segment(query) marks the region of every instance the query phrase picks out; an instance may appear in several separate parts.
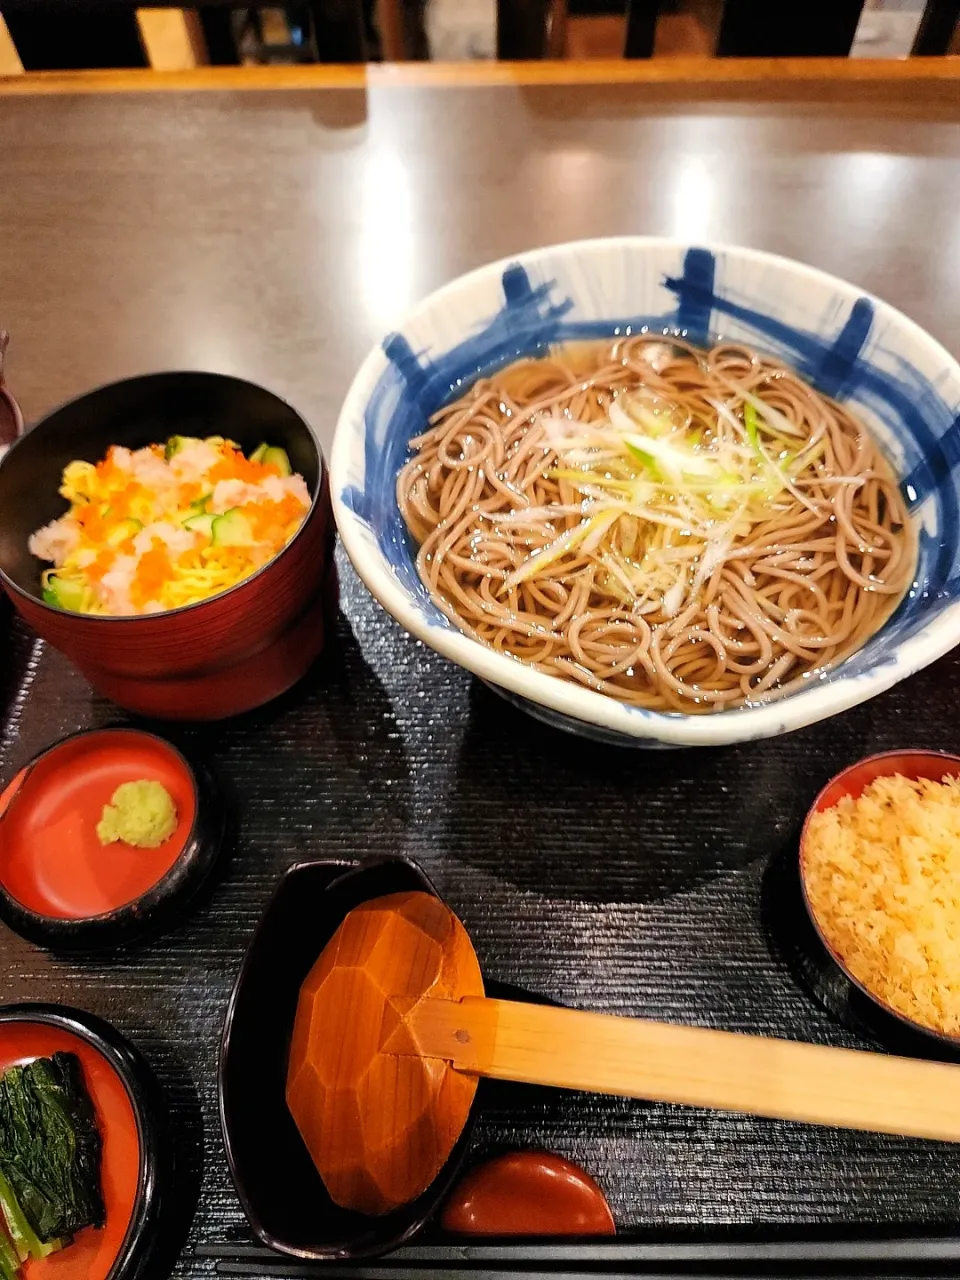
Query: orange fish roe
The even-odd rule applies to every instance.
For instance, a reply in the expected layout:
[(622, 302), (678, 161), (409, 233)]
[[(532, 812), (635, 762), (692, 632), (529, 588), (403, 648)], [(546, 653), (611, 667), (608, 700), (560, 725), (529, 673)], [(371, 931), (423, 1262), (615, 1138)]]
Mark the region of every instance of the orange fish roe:
[(131, 599), (139, 608), (151, 601), (157, 599), (164, 585), (172, 576), (172, 567), (167, 547), (161, 540), (154, 538), (150, 549), (141, 556), (131, 588)]
[(195, 482), (184, 482), (179, 486), (178, 495), (178, 501), (180, 506), (188, 507), (192, 504), (199, 501), (206, 496), (203, 486), (199, 483)]
[[(132, 450), (112, 446), (97, 464), (77, 459), (64, 469), (60, 493), (71, 503), (69, 512), (30, 535), (31, 554), (54, 565), (42, 573), (45, 600), (60, 607), (115, 616), (188, 606), (232, 588), (274, 557), (302, 525), (311, 505), (304, 477), (292, 474), (288, 457), (280, 447), (272, 451), (280, 462), (267, 465), (249, 460), (236, 445), (217, 436), (198, 442), (206, 447), (184, 451), (183, 439)], [(234, 481), (214, 500), (218, 481)]]
[(95, 468), (98, 480), (103, 483), (111, 483), (115, 480), (119, 473), (119, 469), (113, 460), (112, 451), (106, 458), (97, 464)]
[(95, 467), (96, 475), (100, 481), (112, 484), (122, 484), (124, 480), (128, 478), (129, 472), (116, 464), (116, 446), (111, 446), (108, 450), (106, 456)]
[(113, 491), (110, 501), (109, 514), (106, 518), (109, 523), (129, 518), (132, 513), (131, 509), (134, 503), (143, 496), (144, 491), (140, 485), (129, 483)]
[(79, 508), (75, 514), (75, 519), (91, 542), (103, 541), (106, 536), (106, 523), (97, 504), (90, 503)]
[(296, 497), (289, 495), (279, 501), (270, 501), (266, 500), (245, 505), (240, 509), (249, 522), (255, 538), (276, 547), (284, 545), (287, 540), (289, 526), (302, 517), (303, 507)]
[(239, 450), (230, 449), (222, 459), (213, 466), (207, 475), (212, 484), (224, 480), (234, 479), (253, 484), (260, 483), (270, 475), (280, 475), (279, 469), (272, 464), (268, 465), (247, 459)]
[(117, 556), (117, 551), (110, 547), (99, 552), (95, 560), (87, 568), (86, 572), (89, 579), (93, 581), (100, 581), (113, 565)]

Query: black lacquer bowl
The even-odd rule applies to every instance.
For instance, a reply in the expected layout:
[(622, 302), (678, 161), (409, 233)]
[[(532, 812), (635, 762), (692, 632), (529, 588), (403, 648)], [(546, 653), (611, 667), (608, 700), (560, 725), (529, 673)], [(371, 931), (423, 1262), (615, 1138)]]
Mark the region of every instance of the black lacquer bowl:
[[(782, 954), (796, 979), (831, 1015), (853, 1033), (876, 1041), (895, 1054), (960, 1062), (960, 1038), (922, 1026), (899, 1013), (855, 977), (829, 943), (807, 895), (803, 875), (803, 835), (801, 831), (799, 856), (796, 846), (787, 847), (771, 862), (765, 879), (764, 910), (766, 926), (775, 949)], [(819, 793), (807, 816), (837, 803), (842, 796), (858, 796), (873, 779), (895, 773), (911, 778), (926, 777), (936, 780), (960, 775), (960, 757), (944, 753), (905, 749), (868, 757), (839, 772)]]
[(28, 1275), (39, 1280), (109, 1280), (141, 1280), (158, 1276), (157, 1265), (167, 1223), (172, 1175), (172, 1155), (166, 1136), (165, 1109), (159, 1087), (145, 1060), (113, 1027), (95, 1016), (62, 1005), (27, 1003), (0, 1006), (0, 1070), (28, 1059), (64, 1050), (77, 1055), (94, 1108), (102, 1141), (102, 1178), (106, 1215), (104, 1226), (80, 1232), (69, 1247), (49, 1260), (29, 1263)]
[[(172, 744), (154, 734), (123, 727), (82, 732), (59, 741), (30, 761), (0, 794), (0, 919), (32, 943), (52, 950), (81, 952), (111, 948), (162, 932), (180, 921), (213, 869), (225, 834), (225, 812), (215, 780), (207, 768), (190, 763)], [(101, 846), (95, 827), (118, 784), (144, 778), (159, 780), (174, 797), (179, 819), (176, 833), (159, 849), (147, 850), (120, 844)]]
[(220, 1113), (228, 1163), (242, 1207), (256, 1235), (267, 1245), (291, 1256), (319, 1260), (348, 1260), (379, 1255), (396, 1248), (422, 1228), (443, 1199), (463, 1161), (478, 1103), (475, 1099), (471, 1117), (444, 1168), (428, 1189), (415, 1201), (379, 1218), (342, 1209), (331, 1201), (286, 1106), (285, 1091), (289, 1049), (300, 987), (319, 955), (349, 910), (369, 899), (406, 890), (437, 891), (415, 865), (402, 859), (383, 859), (356, 864), (328, 861), (295, 865), (285, 874), (264, 914), (240, 970), (226, 1016), (221, 1047), (219, 1082)]

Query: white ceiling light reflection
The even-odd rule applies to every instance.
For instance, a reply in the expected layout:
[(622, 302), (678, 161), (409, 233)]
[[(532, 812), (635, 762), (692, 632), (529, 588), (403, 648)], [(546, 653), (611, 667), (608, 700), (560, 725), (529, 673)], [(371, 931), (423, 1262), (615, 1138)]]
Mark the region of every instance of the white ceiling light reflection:
[(361, 180), (359, 213), (360, 221), (358, 273), (362, 297), (367, 310), (379, 329), (385, 329), (396, 323), (413, 302), (413, 199), (410, 181), (399, 154), (392, 150), (377, 150), (366, 160)]
[(842, 166), (843, 172), (857, 196), (866, 196), (874, 200), (889, 192), (890, 185), (894, 182), (903, 166), (902, 159), (894, 155), (877, 152), (864, 152), (847, 153), (837, 159), (837, 163)]
[(575, 239), (598, 234), (598, 192), (602, 192), (617, 178), (609, 160), (601, 152), (585, 147), (559, 147), (546, 151), (534, 153), (524, 158), (520, 174), (521, 184), (538, 194), (530, 208), (538, 234), (543, 239)]
[(560, 187), (565, 198), (580, 195), (595, 201), (597, 183), (602, 182), (605, 157), (597, 151), (589, 148), (560, 148), (549, 153), (545, 158), (550, 179)]
[(892, 154), (865, 151), (847, 153), (833, 157), (831, 162), (840, 183), (850, 194), (850, 203), (845, 215), (859, 225), (875, 228), (887, 219), (899, 201), (905, 198), (913, 198), (920, 175), (915, 160)]
[(690, 157), (681, 161), (673, 179), (671, 233), (680, 239), (695, 240), (709, 238), (714, 210), (714, 186), (706, 161), (698, 157)]

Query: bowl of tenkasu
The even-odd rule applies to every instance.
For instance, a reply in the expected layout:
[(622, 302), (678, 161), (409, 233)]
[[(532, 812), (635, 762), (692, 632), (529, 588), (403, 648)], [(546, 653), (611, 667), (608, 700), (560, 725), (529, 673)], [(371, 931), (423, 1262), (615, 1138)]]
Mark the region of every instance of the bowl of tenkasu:
[(312, 431), (296, 411), (272, 392), (236, 378), (201, 371), (148, 374), (99, 388), (51, 412), (14, 445), (0, 463), (0, 583), (33, 630), (70, 658), (99, 692), (130, 711), (162, 718), (218, 719), (263, 705), (297, 682), (320, 652), (337, 585), (332, 553), (334, 532), (325, 462)]
[(330, 460), (333, 507), (345, 547), (370, 592), (407, 631), (533, 715), (564, 729), (603, 741), (649, 747), (713, 746), (782, 734), (851, 708), (942, 656), (960, 640), (960, 487), (953, 469), (960, 421), (960, 366), (937, 341), (900, 312), (862, 289), (808, 266), (754, 250), (625, 237), (552, 246), (483, 267), (433, 293), (370, 353), (347, 392)]
[(838, 774), (819, 793), (804, 824), (800, 842), (800, 877), (804, 906), (827, 954), (852, 986), (871, 1003), (881, 1018), (870, 1017), (871, 1029), (897, 1049), (904, 1029), (958, 1049), (960, 1038), (960, 756), (921, 750), (888, 751), (859, 761)]

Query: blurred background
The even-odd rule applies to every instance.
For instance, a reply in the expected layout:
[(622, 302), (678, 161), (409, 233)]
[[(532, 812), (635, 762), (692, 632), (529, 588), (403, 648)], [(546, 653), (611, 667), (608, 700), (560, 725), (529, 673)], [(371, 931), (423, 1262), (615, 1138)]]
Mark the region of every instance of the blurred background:
[(28, 70), (150, 66), (169, 71), (200, 65), (276, 65), (319, 62), (430, 60), (447, 61), (504, 58), (591, 58), (743, 55), (902, 58), (914, 53), (960, 52), (957, 22), (960, 0), (836, 0), (830, 5), (783, 5), (774, 0), (591, 0), (318, 0), (290, 5), (249, 6), (218, 0), (193, 8), (138, 6), (134, 0), (0, 0), (0, 74)]
[[(426, 49), (434, 60), (496, 57), (497, 0), (429, 0), (422, 6)], [(722, 0), (676, 0), (671, 4), (663, 4), (657, 21), (654, 56), (708, 56), (714, 52), (723, 9)], [(909, 55), (924, 8), (924, 0), (868, 0), (857, 29), (850, 55), (865, 57), (903, 57)], [(627, 6), (606, 0), (569, 0), (562, 56), (574, 58), (617, 57), (623, 54)], [(817, 18), (810, 13), (811, 25)]]

